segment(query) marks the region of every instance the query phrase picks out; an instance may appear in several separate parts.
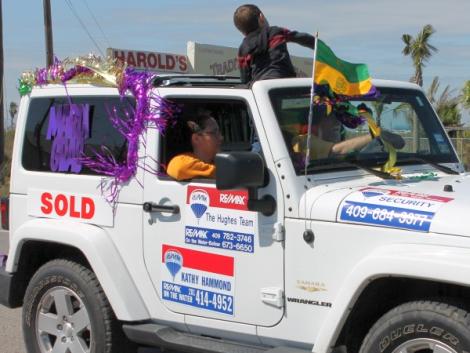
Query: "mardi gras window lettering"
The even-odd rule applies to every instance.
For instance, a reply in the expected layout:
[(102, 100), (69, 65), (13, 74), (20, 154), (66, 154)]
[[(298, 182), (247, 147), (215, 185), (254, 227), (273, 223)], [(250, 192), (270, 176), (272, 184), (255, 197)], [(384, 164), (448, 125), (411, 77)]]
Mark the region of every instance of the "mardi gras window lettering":
[(50, 161), (50, 167), (51, 171), (62, 172), (70, 171), (74, 173), (79, 173), (82, 168), (82, 164), (79, 159), (83, 156), (85, 141), (90, 136), (89, 125), (89, 104), (69, 104), (67, 105), (56, 105), (51, 108), (49, 116), (49, 123), (47, 133), (47, 140), (53, 140)]
[(26, 126), (22, 157), (22, 162), (25, 169), (35, 171), (69, 173), (92, 175), (99, 174), (80, 162), (80, 157), (92, 156), (103, 147), (119, 162), (125, 161), (127, 154), (127, 140), (113, 125), (109, 117), (109, 111), (113, 110), (123, 118), (135, 106), (135, 100), (128, 98), (121, 100), (120, 97), (100, 96), (82, 96), (74, 97), (71, 104), (67, 97), (45, 97), (35, 98), (31, 100)]

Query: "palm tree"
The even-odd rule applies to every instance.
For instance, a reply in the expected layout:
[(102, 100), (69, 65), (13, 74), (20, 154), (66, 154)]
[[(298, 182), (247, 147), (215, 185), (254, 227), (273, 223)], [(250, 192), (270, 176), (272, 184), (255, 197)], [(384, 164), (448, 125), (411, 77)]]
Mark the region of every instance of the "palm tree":
[(416, 83), (422, 87), (423, 85), (423, 68), (425, 67), (425, 63), (429, 60), (433, 53), (437, 53), (438, 49), (429, 43), (431, 35), (435, 33), (434, 28), (429, 24), (424, 26), (420, 33), (417, 34), (415, 38), (408, 34), (403, 34), (402, 39), (405, 44), (405, 46), (401, 52), (406, 56), (410, 55), (413, 61), (413, 65), (415, 68), (415, 74), (411, 81)]
[(379, 127), (381, 126), (381, 116), (383, 112), (385, 107), (383, 102), (381, 101), (374, 101), (373, 103), (372, 101), (372, 106), (375, 112), (374, 116), (376, 117), (376, 122)]
[(462, 90), (462, 102), (463, 106), (467, 109), (470, 109), (470, 80), (466, 81)]
[(451, 90), (449, 85), (445, 87), (441, 94), (437, 96), (440, 84), (439, 79), (436, 75), (433, 80), (426, 93), (427, 97), (433, 106), (439, 117), (442, 121), (445, 126), (453, 126), (460, 125), (461, 117), (461, 113), (459, 108), (459, 104), (461, 100), (461, 97), (453, 95), (454, 91), (455, 90)]

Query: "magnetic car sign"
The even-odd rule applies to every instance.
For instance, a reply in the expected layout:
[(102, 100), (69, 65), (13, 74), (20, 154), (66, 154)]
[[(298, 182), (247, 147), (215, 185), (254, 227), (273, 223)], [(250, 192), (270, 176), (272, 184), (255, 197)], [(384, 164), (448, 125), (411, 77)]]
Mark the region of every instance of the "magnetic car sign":
[(235, 190), (223, 191), (213, 188), (194, 186), (190, 185), (187, 189), (187, 193), (185, 221), (185, 243), (188, 244), (248, 253), (254, 253), (255, 249), (255, 235), (257, 231), (257, 220), (256, 213), (248, 210), (248, 192), (244, 190)]
[(162, 299), (168, 301), (201, 309), (230, 315), (234, 315), (234, 296), (235, 291), (234, 284), (234, 257), (198, 251), (164, 244), (162, 245), (161, 292)]
[(428, 232), (435, 214), (438, 209), (443, 205), (454, 200), (451, 198), (427, 194), (407, 192), (399, 190), (375, 188), (369, 187), (352, 193), (341, 204), (339, 210), (339, 220), (343, 222), (359, 223), (380, 226), (397, 228)]

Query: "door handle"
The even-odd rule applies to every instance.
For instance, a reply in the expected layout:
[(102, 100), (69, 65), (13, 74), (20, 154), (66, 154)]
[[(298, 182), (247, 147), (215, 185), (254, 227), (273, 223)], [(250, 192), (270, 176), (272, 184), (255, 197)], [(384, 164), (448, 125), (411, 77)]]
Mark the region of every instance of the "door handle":
[(152, 202), (146, 202), (143, 204), (143, 208), (144, 212), (161, 212), (168, 213), (177, 214), (181, 211), (178, 205), (159, 205)]

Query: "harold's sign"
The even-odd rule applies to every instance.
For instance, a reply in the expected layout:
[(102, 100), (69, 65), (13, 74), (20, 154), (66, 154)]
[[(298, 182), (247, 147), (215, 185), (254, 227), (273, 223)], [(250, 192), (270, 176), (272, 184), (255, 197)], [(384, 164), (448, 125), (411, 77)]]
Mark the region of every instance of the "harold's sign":
[[(183, 74), (192, 73), (207, 75), (211, 75), (240, 76), (237, 54), (237, 48), (197, 43), (191, 41), (187, 43), (187, 55), (158, 52), (154, 52), (109, 48), (107, 50), (107, 55), (125, 62), (129, 65), (141, 70), (145, 70), (170, 73), (179, 73)], [(291, 56), (298, 77), (309, 77), (312, 73), (312, 58)]]
[(186, 55), (167, 53), (130, 50), (111, 48), (107, 48), (107, 55), (109, 56), (125, 62), (130, 66), (132, 66), (140, 70), (146, 70), (162, 72), (177, 73), (188, 73), (192, 72)]

